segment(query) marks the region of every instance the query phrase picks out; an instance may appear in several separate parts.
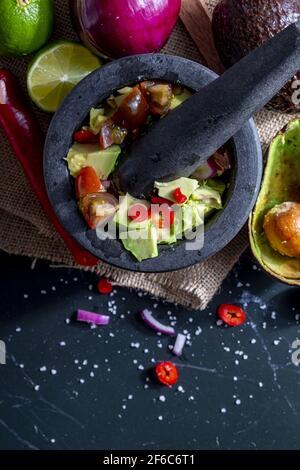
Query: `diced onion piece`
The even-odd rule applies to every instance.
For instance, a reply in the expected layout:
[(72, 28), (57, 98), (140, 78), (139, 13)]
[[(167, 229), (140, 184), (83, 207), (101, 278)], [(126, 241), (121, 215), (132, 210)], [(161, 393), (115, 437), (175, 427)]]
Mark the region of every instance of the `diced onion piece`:
[(177, 336), (174, 346), (172, 350), (172, 353), (177, 356), (181, 356), (183, 351), (184, 346), (187, 338), (186, 336), (180, 333)]
[(173, 327), (165, 325), (161, 323), (156, 319), (153, 316), (151, 311), (146, 309), (145, 309), (141, 311), (141, 316), (146, 325), (147, 325), (151, 328), (157, 332), (159, 332), (166, 335), (175, 335), (176, 333)]
[(105, 315), (87, 311), (83, 310), (78, 310), (77, 313), (77, 321), (85, 322), (87, 323), (99, 325), (108, 325), (110, 321), (110, 317)]

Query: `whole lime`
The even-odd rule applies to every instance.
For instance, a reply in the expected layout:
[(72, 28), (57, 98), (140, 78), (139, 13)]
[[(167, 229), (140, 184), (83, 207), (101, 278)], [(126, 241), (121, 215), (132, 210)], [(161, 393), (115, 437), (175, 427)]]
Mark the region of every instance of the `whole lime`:
[(54, 20), (54, 4), (53, 0), (0, 0), (0, 54), (5, 55), (24, 55), (29, 54), (37, 50), (46, 43), (52, 33)]

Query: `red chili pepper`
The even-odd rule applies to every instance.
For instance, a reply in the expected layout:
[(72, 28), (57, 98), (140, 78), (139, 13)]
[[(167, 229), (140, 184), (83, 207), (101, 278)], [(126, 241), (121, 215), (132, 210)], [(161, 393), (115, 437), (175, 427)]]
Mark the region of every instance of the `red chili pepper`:
[(174, 202), (164, 198), (156, 196), (152, 196), (154, 197), (151, 197), (151, 203), (154, 204), (166, 204), (170, 205), (170, 206), (174, 204)]
[(110, 281), (104, 278), (103, 278), (101, 279), (100, 279), (97, 285), (98, 290), (100, 294), (106, 295), (111, 293), (113, 289), (113, 287)]
[(233, 327), (238, 326), (239, 326), (245, 323), (246, 319), (246, 314), (244, 310), (240, 307), (235, 305), (227, 304), (223, 304), (218, 307), (218, 314), (219, 318), (223, 320), (226, 324)]
[(187, 201), (187, 197), (183, 194), (180, 188), (176, 188), (173, 192), (173, 196), (176, 201), (178, 204), (182, 204), (186, 202)]
[(79, 246), (60, 224), (52, 207), (49, 201), (44, 183), (43, 168), (43, 155), (44, 137), (37, 121), (29, 109), (16, 78), (12, 73), (4, 69), (0, 69), (0, 123), (17, 158), (21, 164), (29, 182), (45, 212), (68, 247), (77, 263), (83, 265), (96, 265), (98, 260)]
[(155, 371), (157, 379), (163, 384), (170, 387), (175, 384), (177, 383), (179, 374), (176, 365), (171, 362), (167, 361), (166, 362), (162, 362), (157, 364), (155, 368)]
[(85, 144), (92, 143), (97, 143), (99, 138), (97, 135), (93, 134), (90, 130), (86, 129), (82, 129), (76, 132), (75, 132), (73, 137), (76, 142), (81, 143), (87, 143)]

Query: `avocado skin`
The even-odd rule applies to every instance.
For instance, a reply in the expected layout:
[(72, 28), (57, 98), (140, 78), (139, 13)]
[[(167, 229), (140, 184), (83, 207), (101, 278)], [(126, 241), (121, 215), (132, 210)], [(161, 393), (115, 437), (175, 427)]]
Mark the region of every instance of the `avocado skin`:
[(253, 254), (257, 261), (265, 272), (282, 282), (295, 286), (300, 286), (300, 257), (293, 258), (282, 254), (272, 248), (265, 234), (264, 227), (265, 215), (277, 205), (290, 201), (300, 204), (300, 167), (299, 163), (300, 159), (300, 119), (295, 119), (290, 121), (273, 139), (267, 152), (266, 157), (266, 164), (261, 187), (255, 207), (248, 221), (250, 246)]
[[(222, 62), (227, 69), (240, 60), (246, 55), (285, 28), (296, 21), (300, 20), (300, 0), (221, 0), (215, 8), (213, 13), (212, 24), (214, 39), (216, 47)], [(292, 101), (292, 96), (295, 91), (291, 86), (294, 80), (300, 80), (300, 71), (293, 78), (268, 104), (267, 107), (273, 110), (292, 114), (300, 111), (300, 103), (295, 105)]]

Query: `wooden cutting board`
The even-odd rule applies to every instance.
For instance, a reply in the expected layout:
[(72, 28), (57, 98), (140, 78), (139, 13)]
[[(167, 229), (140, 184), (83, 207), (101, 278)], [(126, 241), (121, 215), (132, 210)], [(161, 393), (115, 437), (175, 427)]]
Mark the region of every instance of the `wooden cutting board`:
[(205, 0), (182, 0), (182, 6), (181, 8), (180, 17), (186, 28), (202, 55), (205, 59), (209, 68), (221, 75), (224, 71), (224, 67), (221, 62), (215, 47), (212, 32), (211, 19)]

